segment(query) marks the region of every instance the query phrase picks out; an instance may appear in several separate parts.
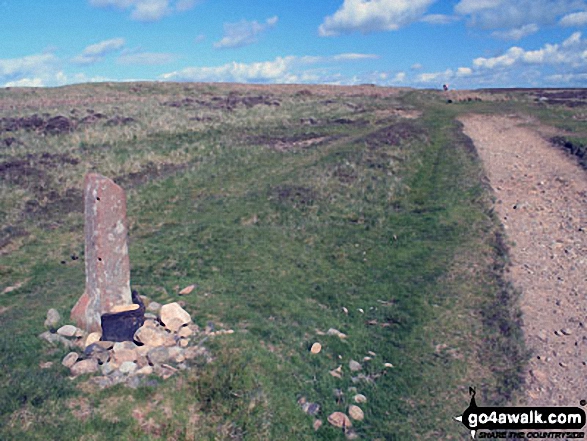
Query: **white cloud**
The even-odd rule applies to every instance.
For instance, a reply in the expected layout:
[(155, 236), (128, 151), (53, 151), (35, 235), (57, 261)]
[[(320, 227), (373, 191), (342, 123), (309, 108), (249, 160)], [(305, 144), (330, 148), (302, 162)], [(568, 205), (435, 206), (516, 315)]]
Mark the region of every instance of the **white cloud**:
[(585, 23), (585, 17), (577, 10), (586, 11), (587, 7), (585, 0), (518, 0), (514, 1), (506, 0), (461, 0), (454, 8), (454, 12), (468, 18), (469, 25), (488, 30), (499, 30), (491, 34), (495, 37), (507, 39), (518, 39), (537, 31), (538, 27), (546, 25), (548, 26), (558, 24), (575, 26), (574, 22)]
[(206, 67), (191, 67), (161, 75), (159, 79), (171, 81), (191, 81), (272, 83), (338, 83), (342, 82), (337, 74), (332, 74), (328, 69), (321, 67), (310, 69), (306, 67), (322, 64), (357, 61), (375, 59), (378, 55), (368, 54), (345, 53), (329, 56), (294, 56), (278, 57), (271, 61), (247, 63), (232, 62), (220, 66)]
[(326, 17), (324, 21), (319, 27), (319, 36), (334, 36), (354, 32), (368, 33), (378, 31), (389, 31), (398, 29), (420, 19), (435, 0), (344, 0), (343, 5), (332, 15)]
[(451, 15), (439, 14), (427, 14), (422, 17), (420, 21), (425, 22), (431, 24), (441, 25), (445, 25), (450, 24), (456, 21), (460, 20), (460, 18), (456, 16)]
[(505, 40), (513, 40), (517, 41), (529, 35), (536, 33), (539, 29), (537, 25), (532, 23), (516, 28), (503, 31), (494, 31), (491, 35), (494, 37)]
[(165, 80), (188, 81), (242, 82), (281, 82), (285, 83), (295, 81), (289, 71), (296, 57), (288, 56), (290, 57), (279, 57), (272, 61), (248, 63), (242, 63), (232, 62), (221, 66), (211, 67), (190, 67), (177, 71), (162, 75), (161, 78)]
[(559, 21), (559, 25), (566, 27), (578, 27), (583, 26), (587, 24), (587, 10), (582, 12), (578, 12), (572, 13), (566, 15)]
[(378, 55), (374, 54), (351, 53), (344, 53), (342, 54), (336, 55), (332, 57), (331, 56), (332, 60), (337, 61), (355, 61), (359, 60), (378, 59), (379, 57)]
[(265, 23), (260, 23), (256, 21), (251, 21), (241, 20), (240, 22), (224, 24), (224, 35), (222, 39), (214, 44), (214, 48), (233, 48), (245, 46), (255, 43), (257, 40), (258, 35), (275, 26), (278, 21), (278, 17), (274, 16), (266, 20)]
[(23, 78), (18, 80), (5, 83), (3, 87), (43, 87), (46, 85), (42, 82), (44, 81), (40, 78)]
[(59, 85), (63, 84), (64, 74), (60, 71), (59, 60), (51, 51), (46, 53), (36, 54), (14, 59), (0, 59), (0, 85), (7, 87), (41, 87), (47, 85)]
[(411, 66), (412, 71), (413, 70), (419, 70), (423, 68), (423, 65), (420, 63), (416, 63)]
[(542, 48), (535, 50), (527, 51), (519, 47), (511, 47), (502, 55), (490, 58), (478, 58), (472, 61), (475, 67), (492, 69), (497, 68), (509, 67), (515, 64), (538, 65), (569, 65), (576, 67), (587, 64), (587, 59), (582, 55), (587, 48), (587, 41), (583, 40), (580, 32), (575, 32), (561, 44), (545, 44)]
[(461, 77), (469, 76), (473, 74), (473, 70), (471, 68), (467, 67), (460, 67), (457, 69), (456, 76)]
[(420, 83), (433, 83), (446, 82), (454, 77), (454, 72), (450, 69), (446, 69), (448, 70), (442, 72), (426, 73), (419, 74), (416, 78), (416, 81)]
[(477, 12), (498, 7), (505, 1), (503, 0), (461, 0), (460, 3), (455, 6), (455, 12), (465, 15), (470, 14), (477, 13)]
[(391, 81), (391, 83), (401, 83), (405, 82), (407, 76), (405, 72), (398, 72)]
[(202, 42), (206, 39), (206, 36), (204, 34), (200, 34), (194, 38), (194, 44), (198, 44)]
[(12, 77), (24, 77), (25, 75), (36, 74), (46, 70), (52, 66), (57, 60), (56, 56), (51, 53), (43, 53), (15, 59), (0, 59), (0, 78), (6, 79)]
[(581, 84), (587, 84), (587, 73), (570, 73), (566, 74), (555, 74), (545, 77), (546, 81), (557, 84), (557, 85), (564, 84), (574, 84), (572, 85)]
[(123, 65), (160, 65), (167, 64), (174, 61), (177, 57), (173, 54), (165, 53), (141, 52), (136, 53), (126, 53), (119, 56), (116, 62)]
[(193, 8), (200, 0), (89, 0), (90, 5), (96, 7), (112, 7), (123, 10), (131, 9), (131, 19), (138, 21), (149, 22), (156, 21), (175, 12), (184, 12)]
[(92, 64), (103, 60), (106, 54), (114, 52), (123, 48), (125, 44), (125, 40), (122, 38), (116, 38), (114, 39), (106, 40), (86, 47), (81, 53), (72, 59), (72, 62), (76, 64)]

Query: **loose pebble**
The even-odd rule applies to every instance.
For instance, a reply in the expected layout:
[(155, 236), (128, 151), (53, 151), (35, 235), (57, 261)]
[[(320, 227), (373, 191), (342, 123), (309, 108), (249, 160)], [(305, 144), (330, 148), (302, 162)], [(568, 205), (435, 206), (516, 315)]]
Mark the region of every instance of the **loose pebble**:
[(321, 349), (322, 349), (322, 345), (320, 343), (316, 342), (311, 346), (311, 350), (310, 350), (312, 354), (316, 354), (320, 353)]

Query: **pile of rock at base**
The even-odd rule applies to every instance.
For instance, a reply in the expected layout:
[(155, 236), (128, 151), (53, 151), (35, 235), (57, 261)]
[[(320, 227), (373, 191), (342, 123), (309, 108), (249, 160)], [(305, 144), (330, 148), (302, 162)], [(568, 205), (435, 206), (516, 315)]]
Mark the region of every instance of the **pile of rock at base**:
[(161, 305), (144, 298), (147, 308), (144, 324), (136, 331), (133, 341), (116, 342), (102, 341), (100, 332), (89, 333), (69, 324), (56, 328), (60, 320), (59, 314), (53, 309), (49, 310), (45, 324), (51, 330), (42, 333), (39, 337), (55, 345), (61, 345), (72, 350), (62, 359), (62, 364), (68, 368), (73, 378), (86, 374), (96, 374), (89, 381), (102, 388), (122, 383), (134, 388), (143, 385), (156, 384), (155, 375), (165, 380), (178, 372), (187, 369), (196, 363), (201, 364), (211, 361), (211, 356), (202, 344), (210, 337), (222, 334), (232, 334), (232, 330), (212, 331), (209, 326), (203, 331), (191, 320), (191, 316), (177, 302)]

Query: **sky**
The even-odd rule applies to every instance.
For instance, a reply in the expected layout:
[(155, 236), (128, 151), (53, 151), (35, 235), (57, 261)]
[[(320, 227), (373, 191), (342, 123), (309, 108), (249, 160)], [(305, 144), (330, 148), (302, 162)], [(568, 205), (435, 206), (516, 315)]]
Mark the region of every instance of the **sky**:
[(110, 81), (189, 81), (206, 82), (342, 84), (347, 85), (370, 83), (385, 86), (440, 88), (444, 83), (457, 90), (490, 87), (587, 87), (587, 0), (183, 0), (0, 0), (0, 87), (52, 87), (78, 83)]

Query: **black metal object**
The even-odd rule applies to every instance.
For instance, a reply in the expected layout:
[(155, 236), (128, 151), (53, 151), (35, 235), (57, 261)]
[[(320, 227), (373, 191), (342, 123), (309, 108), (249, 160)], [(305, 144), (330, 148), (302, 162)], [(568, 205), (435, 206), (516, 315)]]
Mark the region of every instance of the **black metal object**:
[(135, 333), (144, 323), (144, 319), (145, 307), (137, 292), (132, 290), (132, 302), (139, 305), (138, 309), (116, 313), (106, 313), (101, 316), (102, 334), (101, 340), (118, 342), (127, 341), (132, 341)]

